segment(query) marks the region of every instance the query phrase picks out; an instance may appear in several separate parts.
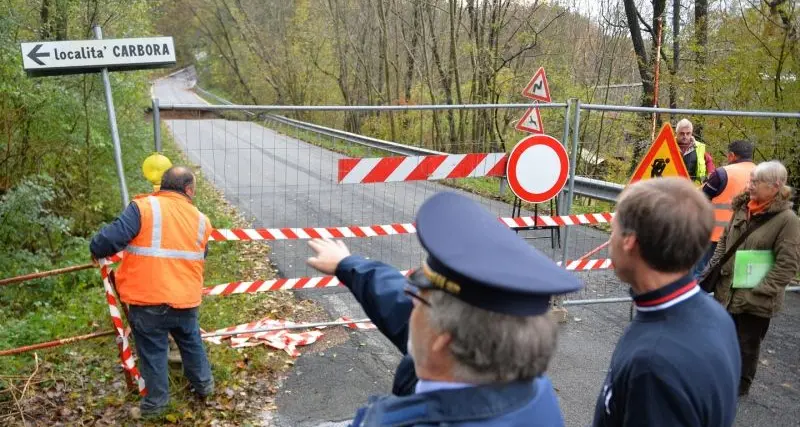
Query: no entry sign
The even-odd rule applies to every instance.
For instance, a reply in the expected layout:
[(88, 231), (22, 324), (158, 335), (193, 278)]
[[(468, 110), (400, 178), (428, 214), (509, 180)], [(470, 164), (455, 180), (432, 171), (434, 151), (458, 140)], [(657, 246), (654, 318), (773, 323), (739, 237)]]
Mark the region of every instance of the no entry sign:
[(569, 162), (567, 152), (559, 141), (548, 135), (538, 134), (523, 138), (512, 150), (507, 161), (507, 180), (511, 189), (521, 200), (531, 203), (542, 203), (548, 201), (557, 195), (563, 188), (566, 183), (569, 169)]

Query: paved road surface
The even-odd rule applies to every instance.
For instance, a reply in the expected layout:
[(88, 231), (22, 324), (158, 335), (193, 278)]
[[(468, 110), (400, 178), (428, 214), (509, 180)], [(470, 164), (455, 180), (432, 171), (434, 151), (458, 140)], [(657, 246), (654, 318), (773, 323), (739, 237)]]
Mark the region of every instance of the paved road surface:
[[(232, 203), (252, 218), (254, 226), (287, 227), (384, 224), (411, 221), (417, 208), (427, 196), (448, 188), (429, 182), (368, 185), (339, 185), (335, 183), (337, 154), (289, 137), (255, 123), (220, 120), (168, 120), (167, 124), (177, 142)], [(350, 418), (356, 409), (370, 395), (388, 391), (399, 355), (378, 332), (350, 332), (348, 341), (322, 351), (306, 350), (282, 386), (277, 398), (278, 414), (272, 414), (271, 424), (281, 426), (335, 426)], [(550, 369), (569, 427), (590, 424), (595, 399), (603, 380), (613, 347), (628, 321), (628, 304), (611, 304), (570, 309), (570, 323), (563, 326), (558, 353)], [(777, 319), (767, 341), (765, 359), (754, 388), (754, 396), (741, 403), (738, 425), (790, 425), (800, 419), (800, 407), (797, 403), (800, 378), (797, 323), (800, 318), (800, 297), (793, 295), (787, 298), (788, 312)], [(347, 240), (353, 251), (406, 268), (419, 265), (421, 251), (414, 235)], [(297, 291), (297, 297), (315, 300), (334, 318), (344, 315), (360, 318), (364, 313), (345, 289)], [(315, 275), (302, 261), (309, 255), (304, 241), (271, 243), (277, 265), (284, 277)], [(609, 271), (583, 274), (588, 288), (578, 298), (625, 295), (625, 289)], [(161, 80), (154, 85), (154, 93), (162, 103), (202, 103), (179, 77)], [(570, 257), (579, 256), (603, 242), (607, 236), (592, 229), (573, 227)], [(559, 260), (560, 251), (551, 249), (548, 232), (525, 232), (532, 244)], [(499, 215), (509, 216), (510, 206), (471, 195)]]

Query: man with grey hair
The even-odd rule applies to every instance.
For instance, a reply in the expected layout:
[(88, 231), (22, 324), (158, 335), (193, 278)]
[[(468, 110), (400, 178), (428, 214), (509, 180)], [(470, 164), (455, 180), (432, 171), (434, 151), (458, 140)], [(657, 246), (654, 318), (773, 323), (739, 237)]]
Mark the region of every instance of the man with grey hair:
[(679, 121), (675, 127), (678, 145), (681, 151), (684, 163), (692, 180), (698, 183), (704, 182), (710, 174), (714, 172), (715, 168), (712, 156), (707, 152), (707, 148), (705, 144), (695, 139), (693, 135), (693, 123), (685, 118)]
[(376, 325), (404, 355), (395, 378), (394, 395), (371, 399), (368, 405), (358, 410), (351, 426), (449, 425), (454, 426), (509, 426), (514, 425), (563, 426), (563, 420), (553, 387), (545, 372), (555, 350), (557, 326), (548, 313), (551, 296), (580, 290), (581, 282), (531, 246), (474, 201), (455, 193), (445, 192), (433, 196), (420, 207), (416, 222), (418, 237), (428, 256), (421, 266), (407, 279), (394, 267), (350, 254), (341, 241), (313, 240), (309, 243), (315, 254), (307, 263), (323, 273), (336, 275), (350, 290)]
[(713, 224), (712, 207), (706, 197), (684, 178), (659, 178), (638, 182), (625, 188), (618, 201), (610, 239), (610, 254), (617, 277), (630, 285), (636, 311), (635, 317), (620, 339), (614, 352), (605, 382), (596, 403), (594, 426), (705, 426), (724, 427), (733, 425), (736, 415), (737, 395), (741, 365), (736, 331), (732, 320), (721, 306), (699, 288), (690, 271), (706, 248)]

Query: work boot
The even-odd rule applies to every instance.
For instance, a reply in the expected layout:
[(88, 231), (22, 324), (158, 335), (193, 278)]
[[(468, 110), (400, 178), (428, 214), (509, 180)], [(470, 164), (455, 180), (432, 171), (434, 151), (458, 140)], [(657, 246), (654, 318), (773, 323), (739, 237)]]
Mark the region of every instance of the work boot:
[(142, 420), (146, 421), (150, 420), (151, 421), (158, 418), (162, 416), (166, 409), (163, 408), (159, 410), (146, 411), (142, 411), (140, 407), (136, 406), (130, 408), (128, 412), (129, 417), (131, 420), (138, 421)]

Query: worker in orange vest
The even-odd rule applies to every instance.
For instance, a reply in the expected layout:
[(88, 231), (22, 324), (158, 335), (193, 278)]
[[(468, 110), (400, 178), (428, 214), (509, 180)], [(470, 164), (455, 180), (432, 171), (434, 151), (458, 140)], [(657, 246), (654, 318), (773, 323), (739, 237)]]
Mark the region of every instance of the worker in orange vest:
[(715, 222), (711, 237), (711, 245), (695, 267), (694, 274), (696, 278), (700, 276), (715, 252), (717, 244), (732, 216), (731, 203), (734, 197), (746, 190), (750, 177), (750, 173), (755, 167), (753, 160), (754, 145), (750, 142), (745, 140), (735, 140), (729, 144), (727, 158), (728, 164), (715, 170), (704, 184), (702, 190), (711, 201), (714, 208)]
[(205, 349), (202, 342), (198, 320), (198, 308), (201, 302), (206, 248), (212, 230), (211, 221), (192, 204), (195, 193), (195, 177), (187, 167), (176, 166), (170, 168), (163, 174), (160, 190), (151, 194), (137, 196), (120, 216), (94, 236), (89, 247), (94, 259), (106, 258), (124, 249), (122, 263), (116, 275), (116, 284), (121, 301), (129, 306), (128, 319), (131, 324), (142, 375), (148, 392), (141, 402), (138, 414), (132, 410), (133, 418), (158, 416), (165, 410), (169, 401), (168, 356), (168, 335), (172, 336), (179, 348), (184, 366), (184, 372), (196, 393), (203, 399), (213, 393), (214, 382)]

